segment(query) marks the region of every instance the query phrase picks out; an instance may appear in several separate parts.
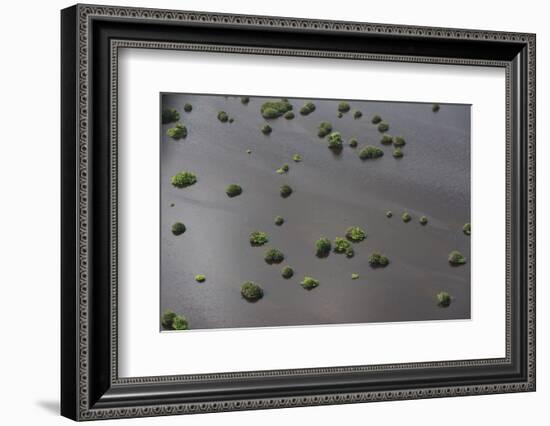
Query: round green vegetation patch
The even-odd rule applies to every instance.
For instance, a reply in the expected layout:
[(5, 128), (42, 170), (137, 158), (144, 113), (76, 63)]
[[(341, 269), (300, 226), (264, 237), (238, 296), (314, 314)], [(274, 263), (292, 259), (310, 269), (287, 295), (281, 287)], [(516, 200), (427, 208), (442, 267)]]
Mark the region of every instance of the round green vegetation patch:
[(161, 316), (161, 325), (164, 330), (188, 330), (189, 326), (188, 322), (185, 316), (176, 314), (176, 313), (170, 310), (165, 310)]
[(175, 222), (172, 226), (172, 231), (173, 235), (178, 236), (182, 234), (186, 231), (186, 227), (183, 223), (179, 222)]
[(351, 275), (351, 279), (354, 280), (360, 279), (359, 278), (359, 274), (355, 273), (352, 273)]
[(380, 122), (377, 127), (379, 132), (384, 133), (382, 132), (387, 132), (389, 129), (389, 124), (385, 122)]
[(305, 276), (301, 284), (302, 287), (307, 290), (311, 290), (319, 286), (319, 281), (311, 277)]
[(334, 252), (340, 254), (344, 254), (349, 258), (353, 257), (354, 255), (354, 250), (350, 242), (349, 241), (345, 239), (340, 237), (336, 237), (334, 241)]
[(290, 120), (295, 118), (295, 115), (293, 111), (287, 111), (283, 116), (285, 119)]
[(438, 104), (433, 104), (432, 107), (432, 111), (435, 113), (439, 111), (440, 109), (440, 105)]
[(281, 216), (276, 216), (274, 223), (278, 226), (279, 226), (283, 225), (285, 221), (283, 217)]
[(257, 301), (263, 297), (263, 289), (257, 284), (251, 281), (246, 281), (241, 286), (241, 293), (242, 297), (249, 301)]
[(358, 119), (362, 117), (362, 115), (363, 115), (361, 111), (357, 110), (355, 110), (353, 115), (354, 119)]
[(330, 253), (332, 247), (329, 239), (325, 237), (322, 237), (317, 240), (315, 244), (316, 250), (316, 256), (322, 258), (327, 257)]
[(351, 226), (353, 227), (348, 227), (346, 231), (346, 238), (350, 241), (354, 242), (358, 242), (363, 241), (366, 237), (367, 235), (365, 230), (357, 226)]
[(226, 193), (228, 197), (232, 198), (238, 196), (242, 194), (242, 189), (240, 185), (236, 184), (230, 184), (226, 189)]
[(386, 213), (386, 217), (389, 218), (393, 217), (393, 214), (391, 210), (388, 210)]
[(162, 110), (162, 124), (166, 124), (174, 122), (176, 122), (180, 119), (180, 115), (176, 109), (172, 108), (167, 108)]
[(389, 263), (389, 259), (385, 256), (381, 254), (378, 252), (373, 252), (369, 257), (368, 259), (369, 263), (372, 267), (384, 267), (388, 265)]
[(394, 138), (393, 136), (393, 145), (396, 147), (403, 147), (406, 143), (405, 139), (403, 137), (399, 136), (395, 136)]
[(441, 307), (445, 308), (451, 305), (451, 296), (448, 292), (444, 291), (440, 291), (442, 292), (437, 293), (436, 297), (438, 306)]
[(356, 138), (353, 138), (349, 139), (348, 143), (351, 148), (356, 148), (358, 146), (358, 142)]
[(187, 134), (187, 130), (186, 126), (181, 123), (177, 122), (174, 127), (168, 129), (167, 132), (167, 136), (171, 138), (176, 139), (186, 138)]
[(332, 128), (333, 128), (331, 123), (326, 121), (322, 121), (319, 125), (318, 130), (318, 136), (322, 138), (326, 137), (326, 136), (332, 132)]
[(184, 111), (187, 112), (191, 112), (192, 110), (192, 105), (189, 103), (185, 103), (184, 107)]
[(408, 223), (410, 220), (411, 222), (412, 217), (411, 216), (408, 212), (404, 212), (401, 217), (403, 221), (403, 222)]
[(419, 220), (419, 223), (422, 225), (426, 225), (428, 222), (428, 220), (426, 216), (421, 216)]
[(343, 101), (338, 104), (338, 111), (344, 113), (349, 111), (350, 110), (350, 106), (348, 102)]
[(455, 250), (454, 250), (449, 254), (448, 259), (449, 263), (454, 266), (464, 265), (466, 263), (466, 259), (459, 251)]
[(272, 131), (272, 127), (267, 124), (265, 124), (260, 128), (261, 132), (265, 135), (269, 135)]
[(262, 117), (269, 119), (276, 118), (280, 116), (293, 109), (293, 106), (286, 100), (282, 100), (280, 101), (269, 101), (263, 103), (260, 109)]
[(300, 110), (300, 114), (305, 116), (310, 114), (311, 113), (316, 110), (315, 104), (314, 104), (311, 102), (306, 102), (302, 107)]
[(373, 124), (377, 124), (381, 122), (382, 120), (381, 116), (377, 114), (374, 114), (371, 120), (372, 125)]
[(290, 186), (286, 185), (282, 185), (280, 189), (280, 193), (281, 197), (286, 198), (288, 198), (293, 192), (292, 188)]
[(243, 96), (242, 98), (241, 96), (241, 100), (240, 98), (242, 104), (245, 105), (249, 103), (250, 99), (248, 96)]
[(265, 252), (264, 259), (267, 264), (280, 264), (284, 259), (284, 254), (279, 250), (274, 248), (270, 248), (272, 249), (269, 249)]
[(278, 169), (275, 171), (279, 174), (284, 174), (288, 172), (289, 170), (289, 165), (285, 163)]
[(294, 273), (293, 269), (289, 266), (286, 266), (282, 268), (281, 273), (282, 277), (286, 279), (291, 279), (294, 274)]
[(300, 162), (304, 159), (303, 158), (302, 156), (298, 154), (294, 154), (292, 157), (293, 161), (296, 162)]
[(259, 231), (255, 231), (250, 234), (249, 239), (251, 246), (261, 246), (267, 243), (269, 240), (268, 234), (264, 232)]
[(471, 234), (471, 227), (470, 223), (466, 223), (463, 227), (463, 233), (466, 235), (470, 236)]
[(178, 188), (184, 188), (192, 185), (197, 182), (197, 178), (195, 174), (191, 172), (187, 171), (182, 171), (171, 177), (171, 181), (172, 185)]
[(380, 143), (384, 145), (388, 145), (392, 144), (393, 140), (393, 137), (389, 135), (385, 134), (381, 137)]
[(343, 148), (342, 136), (341, 136), (340, 132), (334, 132), (329, 135), (328, 140), (328, 146), (332, 151), (338, 153), (339, 151), (340, 153)]
[(404, 154), (401, 148), (395, 148), (392, 154), (394, 158), (401, 158), (405, 155)]
[(360, 150), (358, 155), (361, 160), (374, 159), (381, 157), (385, 154), (384, 153), (380, 148), (372, 146), (366, 146)]
[(223, 123), (227, 122), (229, 118), (228, 114), (224, 111), (219, 111), (217, 117), (219, 121)]
[(206, 278), (205, 275), (201, 274), (199, 274), (195, 276), (195, 280), (200, 283), (201, 283), (205, 282)]

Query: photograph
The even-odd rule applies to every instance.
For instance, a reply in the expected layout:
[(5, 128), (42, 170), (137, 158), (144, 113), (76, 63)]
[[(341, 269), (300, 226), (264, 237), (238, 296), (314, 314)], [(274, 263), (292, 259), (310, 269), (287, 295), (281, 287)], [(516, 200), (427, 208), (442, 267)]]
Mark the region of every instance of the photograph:
[(160, 92), (160, 154), (160, 331), (166, 331), (446, 320), (468, 320), (471, 316), (470, 206), (470, 183), (471, 104), (462, 104), (368, 100), (254, 96), (249, 94), (209, 94)]

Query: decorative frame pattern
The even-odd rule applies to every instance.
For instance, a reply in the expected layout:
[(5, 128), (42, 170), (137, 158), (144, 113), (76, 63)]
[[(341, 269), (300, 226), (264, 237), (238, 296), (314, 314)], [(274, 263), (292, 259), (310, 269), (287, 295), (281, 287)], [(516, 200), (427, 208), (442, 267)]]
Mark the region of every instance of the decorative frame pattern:
[[(73, 372), (75, 380), (70, 389), (76, 393), (75, 405), (66, 397), (64, 415), (81, 420), (253, 409), (454, 396), (525, 391), (534, 391), (535, 385), (535, 36), (531, 34), (346, 22), (147, 9), (77, 5), (65, 14), (76, 24), (73, 29), (76, 40), (75, 86), (77, 95), (76, 128), (76, 141), (69, 141), (76, 146), (75, 188), (76, 238), (75, 254), (77, 277), (67, 285), (73, 285), (76, 297), (74, 316), (77, 336), (73, 344), (77, 354)], [(325, 393), (302, 396), (277, 396), (266, 398), (231, 399), (206, 402), (169, 402), (154, 404), (101, 404), (95, 390), (90, 388), (92, 369), (90, 363), (91, 342), (93, 338), (90, 313), (91, 239), (90, 218), (92, 213), (90, 145), (90, 116), (92, 108), (92, 87), (90, 79), (90, 60), (93, 48), (91, 31), (92, 21), (98, 19), (159, 23), (213, 25), (301, 31), (319, 31), (329, 34), (369, 34), (387, 37), (406, 36), (424, 39), (462, 40), (486, 42), (499, 42), (526, 47), (525, 120), (527, 137), (524, 148), (526, 175), (525, 185), (526, 261), (526, 316), (525, 379), (495, 384), (442, 386), (393, 390)], [(510, 364), (512, 332), (511, 289), (512, 224), (511, 212), (513, 208), (512, 185), (512, 155), (511, 140), (514, 129), (511, 129), (512, 99), (514, 88), (512, 61), (364, 53), (278, 48), (112, 39), (110, 43), (111, 144), (110, 191), (111, 234), (110, 245), (110, 334), (111, 356), (109, 370), (109, 385), (114, 389), (135, 385), (152, 385), (256, 377), (323, 375), (374, 371)], [(118, 49), (125, 47), (229, 52), (243, 54), (290, 55), (387, 61), (440, 63), (505, 67), (506, 71), (507, 174), (506, 261), (506, 358), (500, 359), (346, 367), (186, 376), (172, 376), (137, 378), (119, 378), (117, 364), (117, 170), (117, 89)]]

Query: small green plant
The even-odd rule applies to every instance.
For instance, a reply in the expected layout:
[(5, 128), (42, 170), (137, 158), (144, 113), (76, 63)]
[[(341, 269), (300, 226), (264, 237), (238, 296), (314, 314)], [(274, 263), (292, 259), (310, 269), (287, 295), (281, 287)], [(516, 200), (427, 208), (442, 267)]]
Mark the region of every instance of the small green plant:
[(442, 292), (437, 293), (436, 297), (438, 306), (441, 307), (445, 308), (451, 305), (451, 296), (448, 292), (444, 291), (440, 291)]
[(356, 148), (358, 146), (358, 142), (356, 138), (353, 138), (349, 139), (348, 143), (351, 148)]
[(261, 246), (267, 243), (269, 240), (268, 234), (264, 232), (259, 231), (255, 231), (250, 234), (249, 239), (251, 246)]
[(166, 310), (161, 317), (161, 325), (164, 330), (189, 330), (189, 325), (187, 320), (184, 315), (179, 315), (174, 312), (170, 310)]
[(289, 170), (289, 165), (285, 163), (278, 169), (275, 171), (279, 174), (283, 174), (288, 172)]
[(319, 125), (318, 132), (318, 136), (322, 138), (323, 138), (329, 134), (332, 130), (332, 125), (331, 123), (326, 121), (322, 121)]
[(332, 132), (328, 137), (328, 146), (332, 151), (337, 153), (341, 151), (343, 148), (342, 136), (341, 136), (340, 132)]
[(391, 210), (388, 210), (386, 213), (386, 217), (388, 218), (392, 218), (393, 214)]
[(401, 158), (405, 155), (404, 154), (401, 148), (397, 147), (398, 148), (395, 148), (392, 154), (394, 158)]
[(353, 227), (348, 227), (346, 231), (346, 237), (349, 241), (356, 242), (360, 242), (364, 240), (366, 238), (367, 234), (365, 230), (357, 226), (351, 226)]
[(292, 157), (293, 161), (296, 162), (300, 162), (304, 159), (303, 158), (302, 156), (298, 154), (294, 154)]
[(280, 264), (284, 259), (285, 258), (283, 253), (280, 250), (273, 248), (266, 250), (264, 257), (265, 262), (270, 265), (273, 264)]
[(271, 125), (265, 124), (261, 127), (261, 132), (265, 135), (269, 135), (272, 131)]
[(354, 280), (360, 279), (359, 278), (359, 274), (355, 273), (352, 273), (351, 275), (351, 279)]
[(470, 234), (471, 236), (471, 227), (470, 223), (466, 223), (463, 227), (462, 229), (464, 234), (469, 236)]
[(189, 329), (189, 325), (187, 319), (182, 315), (178, 315), (174, 318), (173, 322), (172, 327), (175, 330), (179, 331), (183, 330), (187, 330)]
[(274, 223), (278, 226), (282, 226), (283, 225), (285, 221), (283, 217), (281, 216), (276, 216)]
[(338, 111), (342, 113), (348, 112), (350, 110), (350, 106), (348, 102), (343, 101), (338, 104)]
[(393, 140), (392, 136), (385, 134), (381, 137), (380, 143), (384, 145), (388, 145), (392, 144)]
[(302, 287), (307, 290), (311, 290), (319, 286), (319, 281), (311, 277), (305, 276), (301, 284)]
[(361, 111), (357, 110), (355, 111), (354, 112), (353, 117), (354, 119), (358, 119), (362, 117), (362, 115), (363, 115)]
[(293, 106), (286, 100), (279, 101), (269, 101), (263, 103), (260, 109), (262, 116), (267, 119), (271, 119), (279, 117), (287, 112), (292, 110)]
[(459, 251), (455, 250), (452, 250), (448, 257), (448, 260), (451, 265), (456, 266), (462, 265), (466, 263), (466, 259)]
[(377, 124), (381, 122), (382, 120), (381, 116), (377, 114), (374, 114), (371, 120), (372, 125), (373, 124)]
[(343, 117), (343, 113), (342, 112), (338, 112), (337, 115), (338, 118), (342, 118)]
[(308, 101), (308, 102), (305, 103), (300, 110), (300, 114), (305, 116), (310, 114), (311, 113), (316, 110), (315, 104), (312, 104), (314, 103)]
[(195, 280), (200, 283), (201, 283), (205, 282), (206, 278), (207, 277), (203, 274), (199, 274), (195, 276)]
[(372, 267), (384, 267), (388, 265), (389, 263), (389, 259), (385, 256), (379, 253), (380, 252), (375, 252), (370, 255), (368, 259), (369, 263)]
[(294, 273), (293, 269), (289, 266), (286, 266), (282, 268), (281, 273), (282, 277), (286, 279), (291, 279), (294, 274)]
[(178, 236), (182, 234), (186, 231), (186, 227), (183, 223), (179, 222), (175, 222), (172, 226), (172, 231), (173, 235)]
[(244, 96), (240, 98), (242, 104), (247, 105), (249, 103), (250, 99), (248, 96)]
[(183, 108), (185, 112), (191, 112), (193, 108), (192, 109), (192, 104), (188, 103), (185, 103)]
[(408, 212), (404, 212), (401, 217), (403, 221), (403, 222), (408, 223), (410, 220), (411, 222), (412, 217), (411, 216)]
[(171, 181), (172, 185), (178, 188), (184, 188), (192, 185), (197, 182), (197, 178), (195, 174), (191, 172), (187, 171), (182, 171), (171, 177)]
[(394, 138), (393, 136), (393, 143), (394, 147), (403, 147), (406, 143), (405, 139), (403, 137), (399, 136), (395, 136)]
[(336, 253), (341, 254), (346, 254), (347, 257), (350, 258), (354, 256), (354, 250), (351, 243), (347, 240), (345, 238), (337, 237), (336, 237), (334, 241), (334, 247), (333, 251)]
[(242, 297), (251, 302), (259, 300), (263, 297), (263, 290), (257, 283), (250, 281), (246, 281), (241, 286), (241, 293)]
[(166, 124), (174, 122), (176, 122), (180, 119), (180, 115), (176, 109), (172, 108), (167, 108), (162, 110), (162, 124)]
[(242, 188), (240, 185), (236, 184), (231, 184), (227, 186), (226, 191), (227, 196), (231, 198), (238, 196), (242, 194)]
[(433, 104), (432, 107), (432, 111), (435, 113), (439, 111), (440, 109), (440, 105), (438, 104)]
[(389, 124), (385, 122), (380, 122), (377, 127), (378, 131), (382, 133), (387, 132), (389, 129)]
[(229, 117), (225, 111), (220, 111), (217, 116), (218, 120), (223, 123), (227, 122), (229, 118)]
[(317, 240), (315, 244), (316, 250), (316, 256), (320, 258), (324, 258), (328, 256), (330, 253), (332, 247), (329, 239), (325, 237), (322, 237)]
[(361, 160), (374, 159), (381, 157), (385, 154), (384, 153), (380, 148), (373, 146), (366, 146), (360, 150), (358, 155)]
[(290, 120), (295, 118), (295, 115), (293, 111), (287, 111), (283, 116), (285, 119)]
[(428, 222), (428, 220), (426, 216), (421, 216), (419, 220), (419, 223), (422, 225), (426, 225)]
[(280, 189), (280, 194), (282, 198), (288, 198), (293, 192), (292, 188), (288, 185), (282, 185)]
[(187, 130), (186, 126), (179, 122), (177, 122), (174, 127), (168, 129), (166, 133), (168, 137), (178, 140), (176, 139), (186, 138), (187, 134)]

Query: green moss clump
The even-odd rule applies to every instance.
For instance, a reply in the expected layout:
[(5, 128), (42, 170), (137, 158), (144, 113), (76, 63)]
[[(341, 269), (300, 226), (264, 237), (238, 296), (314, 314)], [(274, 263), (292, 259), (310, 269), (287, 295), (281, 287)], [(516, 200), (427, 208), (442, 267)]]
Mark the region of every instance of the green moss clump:
[(355, 111), (354, 112), (353, 117), (354, 119), (358, 119), (362, 117), (362, 115), (363, 115), (361, 111), (357, 110)]
[(286, 100), (279, 101), (269, 101), (263, 103), (260, 109), (262, 116), (267, 119), (271, 119), (279, 117), (287, 112), (292, 110), (293, 106)]
[(367, 236), (367, 234), (365, 230), (357, 226), (352, 226), (354, 227), (348, 227), (346, 231), (346, 237), (349, 241), (356, 242), (360, 242), (364, 240)]
[(302, 156), (298, 154), (294, 154), (292, 157), (293, 161), (297, 162), (301, 162), (303, 159), (303, 157)]
[(338, 104), (338, 111), (342, 113), (348, 112), (350, 110), (350, 106), (348, 102), (343, 101)]
[(401, 158), (405, 155), (404, 154), (401, 148), (397, 147), (398, 148), (395, 148), (392, 154), (394, 158)]
[(294, 274), (294, 273), (293, 269), (289, 266), (284, 266), (286, 267), (282, 268), (281, 273), (282, 277), (286, 279), (290, 279)]
[(408, 223), (410, 220), (411, 222), (412, 217), (411, 216), (408, 212), (404, 212), (401, 217), (403, 221), (403, 222)]
[(174, 319), (172, 326), (174, 330), (180, 331), (183, 330), (189, 330), (189, 325), (187, 319), (182, 315), (177, 315)]
[(361, 160), (373, 159), (381, 157), (385, 154), (384, 153), (380, 148), (372, 146), (366, 146), (360, 150), (358, 155)]
[(227, 186), (226, 191), (227, 196), (231, 198), (238, 196), (242, 194), (242, 188), (240, 185), (236, 184), (231, 184)]
[(392, 144), (393, 140), (393, 137), (389, 135), (385, 134), (381, 137), (380, 143), (384, 145), (388, 145)]
[(185, 103), (183, 108), (185, 112), (191, 112), (192, 110), (192, 104), (188, 103)]
[(174, 127), (168, 129), (166, 134), (171, 138), (176, 139), (186, 138), (188, 132), (186, 127), (184, 124), (177, 122)]
[(448, 260), (451, 265), (456, 266), (462, 265), (466, 263), (466, 259), (459, 251), (455, 250), (452, 250), (448, 257)]
[(311, 102), (306, 102), (302, 107), (300, 110), (300, 114), (305, 116), (310, 114), (311, 113), (316, 110), (315, 104), (314, 104)]
[(405, 139), (403, 137), (399, 136), (395, 136), (394, 138), (393, 136), (393, 145), (396, 147), (403, 147), (406, 143)]
[(356, 138), (353, 138), (349, 139), (348, 143), (351, 148), (356, 148), (358, 146), (358, 142)]
[(283, 217), (281, 216), (276, 216), (274, 223), (278, 226), (282, 226), (283, 225), (285, 221)]
[(161, 325), (164, 330), (189, 330), (189, 325), (187, 320), (184, 315), (179, 315), (174, 312), (170, 310), (166, 310), (161, 316)]
[(382, 120), (381, 116), (377, 114), (376, 114), (372, 117), (371, 122), (373, 124), (377, 124), (381, 122)]
[(386, 217), (389, 218), (391, 218), (393, 215), (392, 211), (390, 210), (389, 209), (386, 213)]
[(253, 302), (258, 300), (263, 297), (263, 289), (257, 284), (251, 281), (247, 281), (242, 284), (241, 289), (241, 293), (242, 297), (249, 301)]
[(432, 111), (435, 113), (439, 111), (440, 109), (440, 105), (438, 104), (433, 104), (432, 107)]
[(182, 171), (171, 177), (171, 181), (172, 185), (178, 188), (184, 188), (192, 185), (197, 182), (197, 178), (195, 174), (191, 172), (187, 171)]
[(436, 296), (438, 306), (446, 308), (446, 307), (450, 306), (451, 302), (451, 297), (449, 293), (445, 291), (440, 291)]
[(199, 274), (195, 276), (195, 280), (200, 283), (201, 283), (205, 282), (206, 278), (204, 274)]
[(419, 220), (419, 223), (422, 225), (426, 225), (428, 222), (428, 220), (426, 216), (421, 216)]
[(342, 112), (338, 112), (337, 115), (338, 118), (342, 118), (343, 117), (343, 113)]
[(250, 234), (249, 239), (251, 246), (261, 246), (267, 243), (269, 240), (268, 234), (264, 232), (259, 231), (255, 231)]
[(225, 111), (220, 111), (217, 116), (218, 120), (223, 123), (227, 122), (229, 119), (229, 117)]
[(368, 259), (369, 263), (372, 267), (384, 267), (388, 265), (389, 263), (389, 259), (385, 256), (377, 252), (375, 252), (370, 255)]
[(336, 253), (341, 254), (346, 254), (347, 257), (350, 258), (354, 256), (354, 250), (351, 244), (348, 240), (345, 239), (340, 237), (336, 237), (334, 241), (334, 247), (333, 251)]
[(334, 152), (340, 152), (343, 148), (343, 144), (342, 137), (340, 133), (341, 132), (334, 132), (329, 135), (328, 140), (328, 147)]
[(289, 165), (285, 163), (278, 169), (275, 171), (279, 174), (283, 174), (288, 172), (289, 170)]
[(250, 99), (248, 96), (242, 96), (240, 99), (242, 104), (247, 105), (249, 103)]
[(288, 198), (293, 192), (292, 188), (290, 186), (286, 185), (282, 185), (280, 189), (280, 193), (281, 197), (286, 198)]
[(283, 116), (284, 118), (288, 120), (296, 118), (295, 117), (295, 115), (293, 111), (287, 111)]
[(322, 138), (323, 138), (332, 132), (332, 125), (331, 123), (326, 121), (322, 121), (319, 125), (318, 132), (318, 136)]
[(351, 275), (351, 279), (353, 280), (357, 280), (359, 278), (359, 274), (356, 273), (352, 273)]
[(267, 124), (264, 124), (261, 128), (261, 132), (265, 135), (269, 135), (272, 131), (272, 127)]
[(301, 284), (302, 287), (307, 290), (311, 290), (319, 286), (319, 281), (311, 277), (305, 276)]
[(389, 129), (389, 124), (385, 122), (380, 122), (377, 127), (378, 131), (382, 133), (387, 132)]
[(166, 124), (174, 122), (176, 122), (180, 119), (180, 115), (176, 109), (172, 108), (167, 108), (162, 110), (162, 124)]
[(269, 249), (265, 252), (264, 259), (267, 264), (280, 264), (284, 259), (285, 258), (283, 253), (279, 250), (274, 248), (270, 248), (272, 249)]
[(182, 234), (186, 231), (186, 227), (183, 223), (179, 222), (175, 222), (172, 226), (171, 230), (172, 230), (173, 235), (178, 236)]
[(470, 223), (466, 223), (463, 227), (462, 229), (464, 234), (469, 236), (470, 234), (471, 236), (471, 227)]
[(316, 256), (320, 258), (324, 258), (328, 256), (330, 253), (332, 247), (329, 239), (325, 237), (322, 237), (317, 240), (315, 244), (316, 248)]

